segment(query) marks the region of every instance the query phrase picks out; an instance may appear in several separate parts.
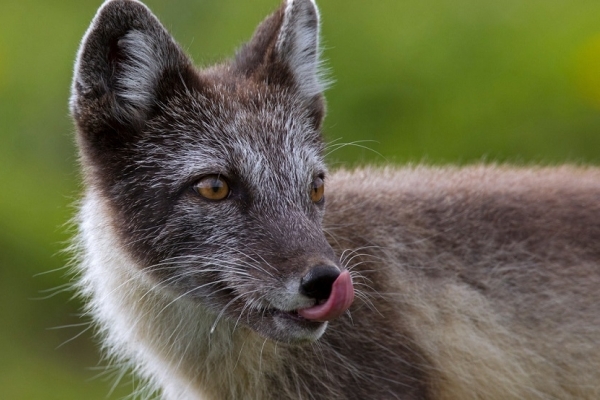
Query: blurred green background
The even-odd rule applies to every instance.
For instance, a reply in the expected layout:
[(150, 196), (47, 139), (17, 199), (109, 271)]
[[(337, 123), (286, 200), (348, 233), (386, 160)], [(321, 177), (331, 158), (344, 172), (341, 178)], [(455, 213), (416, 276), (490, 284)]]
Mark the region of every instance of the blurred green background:
[[(333, 165), (391, 161), (395, 162), (466, 163), (475, 161), (553, 164), (563, 162), (598, 164), (600, 160), (600, 4), (599, 0), (379, 0), (372, 2), (355, 0), (321, 0), (325, 56), (336, 82), (328, 92), (329, 115), (324, 126), (327, 139), (343, 142), (370, 140), (340, 149), (330, 156)], [(0, 9), (0, 183), (0, 322), (0, 397), (6, 399), (89, 399), (120, 398), (131, 389), (127, 379), (110, 396), (111, 378), (101, 374), (99, 357), (91, 337), (77, 316), (80, 305), (64, 287), (71, 279), (63, 268), (69, 256), (61, 252), (70, 234), (65, 224), (74, 211), (71, 205), (80, 194), (72, 127), (67, 108), (72, 66), (78, 43), (101, 1), (79, 0), (3, 0)], [(147, 3), (201, 66), (228, 56), (252, 33), (257, 23), (277, 6), (277, 0), (154, 0)]]

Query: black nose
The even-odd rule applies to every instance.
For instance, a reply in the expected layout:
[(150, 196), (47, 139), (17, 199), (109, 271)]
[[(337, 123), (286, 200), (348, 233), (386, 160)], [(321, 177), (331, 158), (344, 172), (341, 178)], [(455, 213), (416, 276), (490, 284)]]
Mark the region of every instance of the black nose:
[(333, 283), (341, 273), (336, 267), (330, 266), (315, 266), (302, 278), (300, 286), (300, 291), (303, 295), (320, 300), (324, 300), (328, 299), (331, 293)]

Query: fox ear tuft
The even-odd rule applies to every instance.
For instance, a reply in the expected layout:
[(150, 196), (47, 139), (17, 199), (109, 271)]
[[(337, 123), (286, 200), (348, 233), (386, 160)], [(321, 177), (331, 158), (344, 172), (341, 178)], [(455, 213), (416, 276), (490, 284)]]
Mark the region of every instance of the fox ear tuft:
[(286, 0), (279, 9), (260, 24), (251, 40), (238, 52), (235, 62), (237, 69), (246, 75), (257, 78), (270, 83), (291, 86), (298, 91), (300, 95), (306, 99), (312, 99), (321, 95), (326, 87), (321, 71), (319, 40), (319, 12), (314, 0)]
[(85, 124), (90, 118), (96, 123), (134, 125), (144, 120), (155, 105), (163, 89), (172, 86), (161, 82), (165, 76), (181, 76), (192, 64), (161, 24), (146, 6), (135, 0), (110, 0), (102, 4), (83, 39), (76, 61), (70, 103), (70, 110), (77, 122)]

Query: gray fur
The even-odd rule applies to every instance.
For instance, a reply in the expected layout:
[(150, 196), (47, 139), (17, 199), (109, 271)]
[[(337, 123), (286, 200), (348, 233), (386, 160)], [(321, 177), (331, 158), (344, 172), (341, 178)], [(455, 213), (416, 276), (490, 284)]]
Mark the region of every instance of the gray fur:
[[(118, 363), (128, 365), (145, 383), (148, 394), (155, 391), (167, 399), (593, 399), (600, 397), (600, 290), (600, 170), (591, 167), (515, 168), (501, 166), (373, 168), (327, 172), (320, 129), (325, 111), (319, 67), (319, 14), (313, 0), (288, 0), (259, 26), (250, 42), (240, 49), (234, 60), (198, 71), (146, 6), (134, 0), (109, 0), (102, 6), (84, 37), (76, 64), (70, 105), (76, 126), (86, 192), (78, 216), (79, 289), (96, 324), (105, 352)], [(308, 324), (285, 316), (316, 301), (297, 291), (302, 277), (315, 265), (333, 266), (352, 273), (356, 299), (348, 314), (330, 322)], [(232, 189), (229, 198), (219, 202), (204, 200), (191, 189), (198, 180), (210, 174), (224, 178)], [(313, 180), (322, 178), (326, 181), (326, 202), (313, 203), (309, 196)]]

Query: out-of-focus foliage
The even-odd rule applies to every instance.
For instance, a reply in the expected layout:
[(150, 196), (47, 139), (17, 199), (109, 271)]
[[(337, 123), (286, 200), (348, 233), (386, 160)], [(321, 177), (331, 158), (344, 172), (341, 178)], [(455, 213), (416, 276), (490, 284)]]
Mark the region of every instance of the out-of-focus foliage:
[[(369, 2), (355, 0), (321, 0), (325, 55), (335, 83), (328, 92), (329, 115), (324, 126), (327, 139), (354, 143), (329, 155), (333, 165), (391, 161), (396, 162), (462, 163), (478, 161), (529, 163), (600, 163), (600, 2), (593, 0), (384, 0)], [(71, 279), (63, 268), (68, 258), (62, 251), (70, 234), (65, 226), (79, 193), (73, 132), (67, 109), (72, 66), (77, 46), (100, 1), (78, 0), (49, 1), (35, 0), (5, 0), (0, 7), (0, 272), (0, 383), (3, 399), (105, 399), (111, 385), (97, 367), (100, 359), (78, 314), (80, 305), (64, 287)], [(257, 23), (277, 5), (277, 0), (152, 0), (148, 4), (201, 66), (229, 56), (253, 31)], [(124, 383), (110, 397), (118, 398), (129, 389)]]

